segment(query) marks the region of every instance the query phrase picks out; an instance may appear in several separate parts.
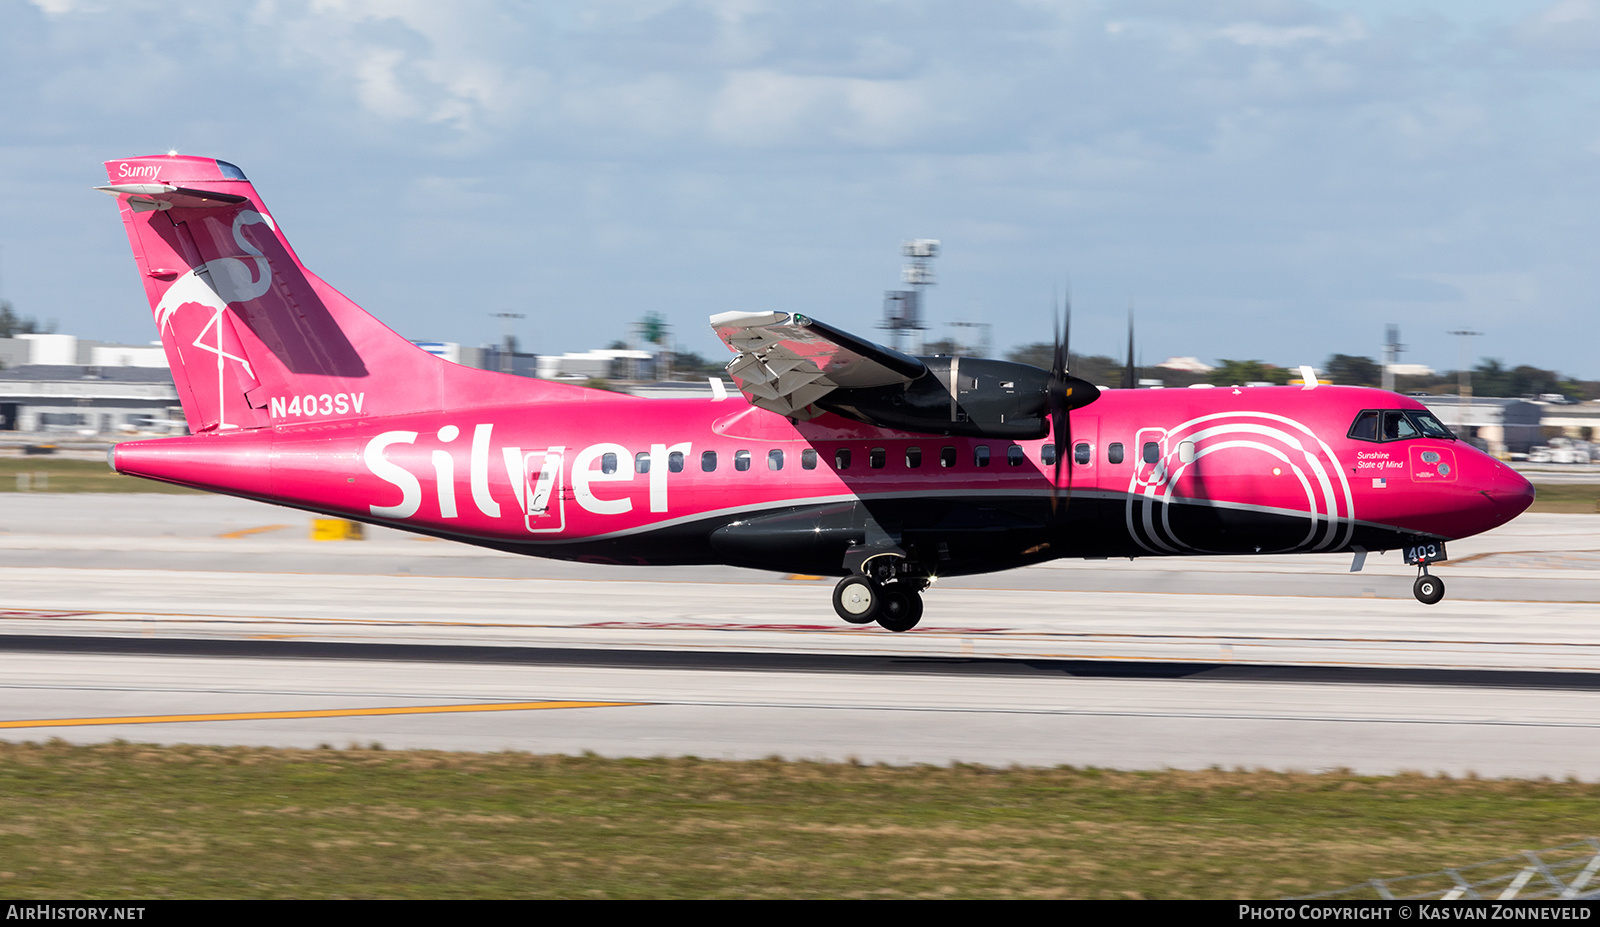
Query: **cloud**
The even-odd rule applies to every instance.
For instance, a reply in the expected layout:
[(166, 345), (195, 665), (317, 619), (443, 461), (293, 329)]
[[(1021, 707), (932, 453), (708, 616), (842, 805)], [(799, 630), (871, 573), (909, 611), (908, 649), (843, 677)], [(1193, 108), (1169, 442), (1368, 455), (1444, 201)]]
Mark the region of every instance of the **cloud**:
[(1218, 35), (1240, 45), (1281, 49), (1308, 42), (1334, 46), (1367, 39), (1368, 32), (1359, 20), (1352, 16), (1346, 16), (1337, 26), (1305, 25), (1285, 27), (1256, 22), (1244, 22), (1234, 23), (1216, 30)]
[(1523, 21), (1515, 31), (1515, 40), (1524, 50), (1538, 54), (1554, 54), (1564, 61), (1576, 60), (1592, 67), (1600, 64), (1595, 55), (1600, 49), (1600, 3), (1595, 0), (1560, 0), (1555, 4)]
[(930, 113), (920, 88), (913, 82), (791, 75), (765, 70), (730, 73), (707, 115), (710, 128), (716, 139), (735, 145), (758, 147), (777, 145), (842, 144), (851, 147), (877, 147), (910, 141)]
[[(303, 253), (404, 331), (473, 342), (478, 309), (440, 314), (439, 305), (514, 307), (538, 294), (544, 348), (585, 347), (647, 299), (689, 332), (711, 308), (835, 306), (831, 321), (870, 327), (881, 289), (896, 286), (900, 238), (942, 237), (948, 268), (929, 303), (936, 314), (989, 305), (998, 341), (1034, 339), (1048, 284), (1070, 270), (1085, 313), (1137, 299), (1182, 355), (1369, 352), (1341, 341), (1370, 323), (1377, 341), (1385, 313), (1442, 312), (1440, 290), (1476, 273), (1532, 282), (1518, 293), (1574, 317), (1600, 297), (1600, 274), (1585, 262), (1600, 221), (1580, 207), (1596, 195), (1597, 106), (1585, 78), (1600, 52), (1600, 0), (1552, 1), (1518, 22), (1477, 14), (1368, 15), (1297, 0), (1001, 0), (980, 6), (954, 0), (616, 0), (601, 4), (396, 0), (260, 0), (246, 5), (180, 0), (0, 0), (0, 104), (9, 118), (0, 167), (21, 180), (0, 211), (11, 296), (30, 315), (116, 319), (129, 294), (51, 263), (84, 235), (98, 205), (44, 208), (92, 179), (97, 158), (172, 147), (234, 159), (263, 184)], [(1586, 370), (1574, 339), (1545, 338), (1525, 325), (1526, 353), (1570, 351), (1545, 362)], [(122, 269), (122, 251), (77, 259)]]

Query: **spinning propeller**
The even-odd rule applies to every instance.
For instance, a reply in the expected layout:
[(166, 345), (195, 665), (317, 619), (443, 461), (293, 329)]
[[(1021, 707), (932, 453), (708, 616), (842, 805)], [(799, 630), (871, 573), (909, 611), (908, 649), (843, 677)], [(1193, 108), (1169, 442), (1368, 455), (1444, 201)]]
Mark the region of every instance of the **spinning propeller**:
[[(1065, 301), (1062, 320), (1056, 321), (1054, 354), (1046, 389), (1048, 409), (1051, 418), (1055, 456), (1051, 493), (1052, 514), (1056, 513), (1062, 467), (1073, 447), (1070, 411), (1087, 405), (1099, 398), (1100, 390), (1088, 381), (1070, 375), (1068, 371), (1070, 360), (1070, 324), (1071, 308), (1069, 295)], [(1072, 469), (1068, 465), (1066, 502), (1070, 503), (1072, 477)], [(1064, 503), (1061, 508), (1063, 514), (1065, 509)]]

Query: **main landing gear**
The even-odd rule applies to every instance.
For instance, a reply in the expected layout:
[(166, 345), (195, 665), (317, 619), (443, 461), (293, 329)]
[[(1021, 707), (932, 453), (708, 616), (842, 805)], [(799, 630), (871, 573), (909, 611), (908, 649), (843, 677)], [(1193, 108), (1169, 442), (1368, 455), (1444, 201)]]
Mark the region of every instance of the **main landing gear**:
[(886, 562), (874, 569), (875, 563), (868, 562), (868, 573), (848, 576), (836, 584), (832, 602), (839, 617), (851, 624), (867, 624), (875, 621), (886, 630), (897, 632), (909, 631), (918, 624), (923, 614), (922, 590), (927, 586), (927, 579), (896, 569), (893, 563)]

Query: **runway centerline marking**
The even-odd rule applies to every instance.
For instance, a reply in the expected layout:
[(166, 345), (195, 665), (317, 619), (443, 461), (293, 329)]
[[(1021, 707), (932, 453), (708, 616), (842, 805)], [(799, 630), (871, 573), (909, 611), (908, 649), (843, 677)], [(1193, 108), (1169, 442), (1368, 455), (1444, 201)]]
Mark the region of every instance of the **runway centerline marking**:
[(539, 701), (363, 708), (267, 711), (101, 717), (0, 721), (0, 729), (78, 726), (256, 720), (272, 720), (452, 713), (512, 711), (642, 706), (653, 704), (648, 702), (605, 701)]

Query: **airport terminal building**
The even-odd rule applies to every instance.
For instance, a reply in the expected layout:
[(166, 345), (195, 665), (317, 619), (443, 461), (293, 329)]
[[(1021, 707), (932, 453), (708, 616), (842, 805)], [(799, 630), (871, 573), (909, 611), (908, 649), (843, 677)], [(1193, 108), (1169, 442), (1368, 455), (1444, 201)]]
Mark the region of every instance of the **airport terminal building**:
[(160, 346), (110, 344), (58, 334), (26, 334), (0, 342), (0, 431), (52, 434), (107, 435), (136, 432), (183, 431), (183, 416), (164, 352)]
[(122, 367), (103, 368), (86, 365), (29, 365), (0, 370), (0, 431), (109, 435), (134, 432), (165, 431), (175, 426), (181, 433), (183, 417), (171, 376), (165, 368)]

